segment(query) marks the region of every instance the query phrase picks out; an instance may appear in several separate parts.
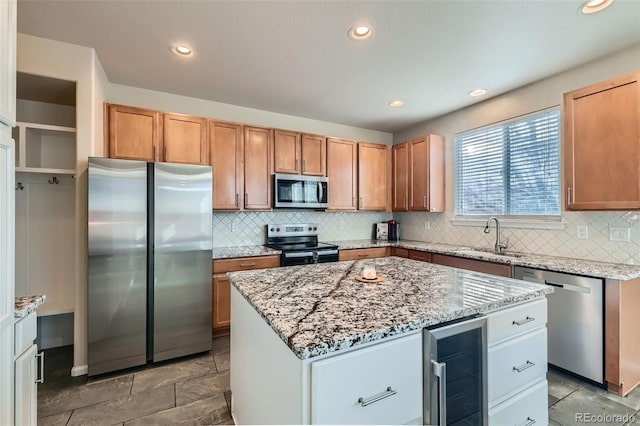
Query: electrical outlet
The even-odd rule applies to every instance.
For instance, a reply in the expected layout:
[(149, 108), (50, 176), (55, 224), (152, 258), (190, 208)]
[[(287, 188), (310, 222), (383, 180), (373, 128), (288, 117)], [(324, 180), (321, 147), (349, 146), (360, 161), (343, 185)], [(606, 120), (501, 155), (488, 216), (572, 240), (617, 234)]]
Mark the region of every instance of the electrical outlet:
[(238, 231), (238, 227), (236, 222), (232, 222), (231, 226), (231, 230), (232, 232), (236, 232)]
[(588, 226), (577, 226), (577, 239), (586, 240), (588, 239)]
[(609, 241), (613, 241), (626, 242), (630, 242), (630, 227), (610, 227)]
[(427, 230), (431, 229), (431, 225), (430, 221), (425, 221), (424, 224), (424, 229)]
[(341, 220), (339, 222), (339, 228), (340, 230), (344, 230), (345, 226), (344, 222), (345, 221)]

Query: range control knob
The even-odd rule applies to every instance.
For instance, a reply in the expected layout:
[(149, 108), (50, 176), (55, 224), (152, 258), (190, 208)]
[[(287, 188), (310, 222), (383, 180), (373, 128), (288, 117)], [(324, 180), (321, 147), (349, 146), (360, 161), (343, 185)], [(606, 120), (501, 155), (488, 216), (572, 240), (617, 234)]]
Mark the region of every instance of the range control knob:
[(307, 229), (310, 231), (312, 231), (312, 228), (310, 227)]
[(276, 228), (270, 228), (270, 230), (272, 233), (275, 229)]
[(280, 228), (277, 228), (276, 231), (279, 232), (280, 232)]
[(317, 227), (313, 227), (313, 230), (316, 231), (317, 229)]

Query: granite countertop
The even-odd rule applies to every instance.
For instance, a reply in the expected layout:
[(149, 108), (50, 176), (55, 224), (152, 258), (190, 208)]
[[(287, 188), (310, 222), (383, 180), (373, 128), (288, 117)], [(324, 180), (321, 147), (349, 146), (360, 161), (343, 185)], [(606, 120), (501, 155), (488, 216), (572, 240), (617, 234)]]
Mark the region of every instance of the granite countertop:
[(623, 280), (627, 280), (640, 277), (640, 266), (561, 257), (536, 254), (507, 252), (507, 255), (497, 255), (489, 249), (478, 249), (470, 247), (417, 241), (403, 240), (396, 242), (369, 240), (351, 240), (347, 241), (333, 241), (340, 249), (367, 248), (386, 246), (398, 247), (467, 258), (525, 267), (604, 278)]
[(282, 251), (273, 249), (260, 245), (251, 245), (249, 246), (241, 246), (219, 247), (214, 247), (212, 251), (212, 259), (216, 259), (263, 256), (268, 255), (280, 255)]
[[(231, 282), (297, 356), (302, 359), (314, 357), (390, 336), (401, 334), (450, 320), (488, 311), (541, 296), (552, 291), (552, 287), (396, 257), (389, 257), (372, 260), (350, 261), (227, 273)], [(366, 262), (375, 262), (378, 274), (385, 279), (379, 283), (362, 283), (355, 280)]]
[(37, 309), (41, 305), (46, 301), (46, 295), (35, 295), (31, 296), (24, 296), (15, 298), (15, 303), (14, 318), (22, 318), (26, 316)]

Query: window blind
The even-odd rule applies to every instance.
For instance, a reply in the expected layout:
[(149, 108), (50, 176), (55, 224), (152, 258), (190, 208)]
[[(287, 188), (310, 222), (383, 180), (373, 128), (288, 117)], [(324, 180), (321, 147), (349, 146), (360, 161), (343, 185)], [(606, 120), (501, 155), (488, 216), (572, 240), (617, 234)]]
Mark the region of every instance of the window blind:
[(513, 216), (560, 216), (560, 110), (554, 109), (514, 120), (458, 134), (455, 138), (455, 214), (462, 216), (492, 215)]

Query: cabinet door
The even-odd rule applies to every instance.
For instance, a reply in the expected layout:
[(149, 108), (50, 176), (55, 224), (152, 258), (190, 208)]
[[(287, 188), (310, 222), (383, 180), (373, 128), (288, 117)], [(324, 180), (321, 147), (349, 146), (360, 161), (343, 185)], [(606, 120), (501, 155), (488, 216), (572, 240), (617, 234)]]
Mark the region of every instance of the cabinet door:
[(409, 187), (409, 210), (414, 211), (444, 212), (444, 138), (436, 135), (429, 135), (416, 138), (411, 140), (409, 144), (410, 178)]
[(161, 131), (160, 112), (132, 107), (117, 105), (110, 105), (109, 112), (109, 157), (114, 158), (141, 160), (150, 162), (159, 161), (162, 146), (160, 137)]
[(230, 282), (226, 275), (227, 274), (217, 274), (213, 276), (213, 290), (212, 294), (213, 300), (213, 322), (212, 320), (213, 330), (230, 326)]
[(166, 162), (207, 165), (209, 163), (207, 145), (206, 130), (207, 124), (206, 119), (202, 118), (175, 114), (164, 114), (163, 119), (163, 143), (164, 147), (163, 154), (163, 160)]
[(243, 175), (242, 142), (241, 126), (237, 124), (209, 121), (210, 152), (210, 163), (213, 169), (213, 210), (241, 210), (240, 198), (243, 193), (242, 182)]
[(356, 210), (357, 170), (357, 145), (355, 141), (327, 138), (327, 175), (329, 182), (329, 195), (328, 199), (329, 209), (334, 210)]
[(392, 211), (408, 211), (408, 196), (409, 174), (408, 153), (409, 151), (407, 142), (401, 144), (392, 146)]
[(0, 116), (0, 122), (12, 127), (16, 121), (16, 43), (17, 27), (16, 14), (17, 6), (15, 0), (4, 0), (0, 2)]
[(388, 210), (389, 194), (389, 159), (388, 154), (389, 150), (389, 146), (378, 144), (358, 143), (358, 193), (359, 201), (358, 206), (359, 210), (364, 210), (383, 211)]
[(15, 360), (15, 425), (37, 425), (37, 364), (36, 359), (37, 349), (37, 345), (33, 344), (21, 355)]
[(640, 72), (632, 74), (564, 94), (564, 139), (566, 194), (566, 208), (570, 210), (597, 210), (640, 209)]
[(274, 135), (274, 171), (278, 173), (300, 174), (300, 163), (301, 154), (300, 149), (300, 136), (298, 133), (281, 130), (275, 130)]
[(350, 260), (359, 260), (375, 258), (387, 257), (390, 252), (390, 247), (377, 247), (373, 248), (355, 249), (339, 250), (339, 261)]
[(271, 209), (271, 199), (273, 152), (273, 143), (272, 130), (263, 128), (251, 127), (245, 127), (244, 154), (244, 208), (250, 210), (267, 210)]
[(305, 134), (303, 134), (301, 138), (302, 164), (302, 174), (320, 176), (325, 176), (326, 172), (326, 141), (324, 136)]

